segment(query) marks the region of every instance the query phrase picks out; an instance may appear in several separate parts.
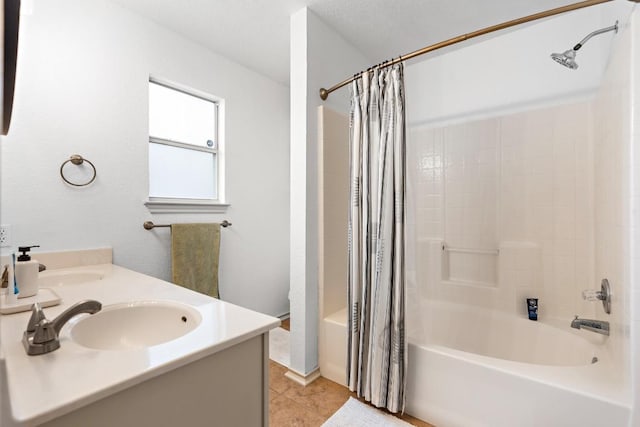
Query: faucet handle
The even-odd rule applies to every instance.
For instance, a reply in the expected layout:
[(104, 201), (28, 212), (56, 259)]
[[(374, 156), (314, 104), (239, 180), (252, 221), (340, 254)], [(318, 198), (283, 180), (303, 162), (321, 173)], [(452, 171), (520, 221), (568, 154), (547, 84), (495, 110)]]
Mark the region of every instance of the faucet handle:
[(583, 290), (582, 293), (582, 298), (587, 301), (595, 301), (602, 300), (604, 299), (602, 291), (596, 290)]
[(582, 296), (584, 300), (591, 301), (602, 301), (603, 306), (605, 313), (610, 314), (611, 310), (611, 291), (609, 282), (605, 277), (601, 282), (601, 286), (600, 290), (586, 290), (582, 291)]
[(9, 265), (4, 265), (3, 268), (3, 270), (1, 278), (1, 283), (0, 287), (5, 288), (5, 287), (8, 288), (8, 287)]
[(36, 331), (36, 327), (42, 320), (46, 320), (46, 317), (39, 303), (37, 302), (32, 305), (32, 313), (28, 323), (26, 331), (30, 333)]
[(41, 344), (48, 343), (57, 339), (57, 335), (55, 329), (53, 325), (49, 320), (45, 318), (37, 324), (33, 338), (33, 344)]

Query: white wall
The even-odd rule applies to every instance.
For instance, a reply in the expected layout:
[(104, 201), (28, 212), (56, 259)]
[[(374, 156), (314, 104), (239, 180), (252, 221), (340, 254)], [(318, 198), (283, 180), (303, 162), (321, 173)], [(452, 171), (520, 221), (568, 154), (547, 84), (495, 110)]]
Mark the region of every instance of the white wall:
[[(368, 66), (370, 62), (309, 10), (305, 8), (292, 15), (291, 20), (291, 230), (291, 259), (291, 370), (303, 375), (311, 374), (318, 367), (318, 241), (318, 138), (317, 107), (323, 104), (318, 95), (319, 88), (329, 86)], [(331, 95), (328, 104), (337, 111), (348, 111), (348, 90), (344, 89)]]
[[(231, 221), (233, 226), (222, 231), (220, 270), (220, 290), (222, 299), (276, 316), (288, 312), (289, 264), (288, 88), (212, 52), (110, 2), (99, 0), (35, 0), (32, 15), (23, 16), (21, 33), (15, 108), (10, 133), (0, 144), (2, 159), (2, 224), (11, 224), (13, 245), (40, 244), (43, 251), (113, 246), (115, 263), (163, 279), (170, 278), (170, 233), (168, 229), (144, 230), (141, 224), (147, 219), (158, 223)], [(223, 98), (226, 104), (226, 195), (231, 206), (225, 214), (150, 214), (143, 203), (148, 194), (147, 152), (148, 136), (147, 82), (150, 74)], [(94, 162), (98, 175), (92, 186), (76, 189), (64, 184), (59, 175), (60, 164), (75, 152)]]

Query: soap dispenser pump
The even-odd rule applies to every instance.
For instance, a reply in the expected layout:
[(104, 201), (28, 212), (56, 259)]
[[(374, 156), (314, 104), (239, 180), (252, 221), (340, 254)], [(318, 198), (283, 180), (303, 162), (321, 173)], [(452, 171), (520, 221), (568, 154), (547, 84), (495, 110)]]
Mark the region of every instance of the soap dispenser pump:
[(35, 295), (38, 291), (38, 284), (39, 262), (31, 257), (28, 253), (33, 247), (40, 247), (38, 245), (18, 247), (18, 251), (22, 253), (18, 256), (15, 268), (15, 278), (19, 292), (18, 298), (23, 298)]

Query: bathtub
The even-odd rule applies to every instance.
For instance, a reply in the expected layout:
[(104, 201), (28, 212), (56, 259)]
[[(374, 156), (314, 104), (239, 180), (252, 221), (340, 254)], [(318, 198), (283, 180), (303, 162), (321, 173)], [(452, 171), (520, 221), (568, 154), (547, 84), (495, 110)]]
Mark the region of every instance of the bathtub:
[[(531, 321), (514, 315), (483, 309), (475, 309), (447, 303), (423, 303), (418, 310), (420, 320), (409, 326), (409, 359), (406, 412), (440, 427), (578, 427), (628, 427), (630, 413), (630, 399), (602, 347), (606, 337), (586, 331), (574, 331), (569, 328), (570, 319), (557, 325)], [(322, 375), (345, 385), (347, 311), (343, 309), (322, 320), (320, 330), (320, 368)]]

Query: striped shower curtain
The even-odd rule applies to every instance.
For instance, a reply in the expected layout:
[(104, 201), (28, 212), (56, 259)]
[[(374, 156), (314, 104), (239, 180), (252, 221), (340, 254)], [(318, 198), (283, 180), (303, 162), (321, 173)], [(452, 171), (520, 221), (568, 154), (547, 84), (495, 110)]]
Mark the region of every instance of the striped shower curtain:
[(395, 412), (404, 410), (407, 345), (404, 326), (405, 308), (404, 234), (405, 224), (405, 134), (403, 66), (399, 64), (382, 70), (376, 69), (365, 72), (353, 82), (350, 121), (350, 173), (349, 242), (349, 322), (347, 371), (349, 388), (376, 406)]

